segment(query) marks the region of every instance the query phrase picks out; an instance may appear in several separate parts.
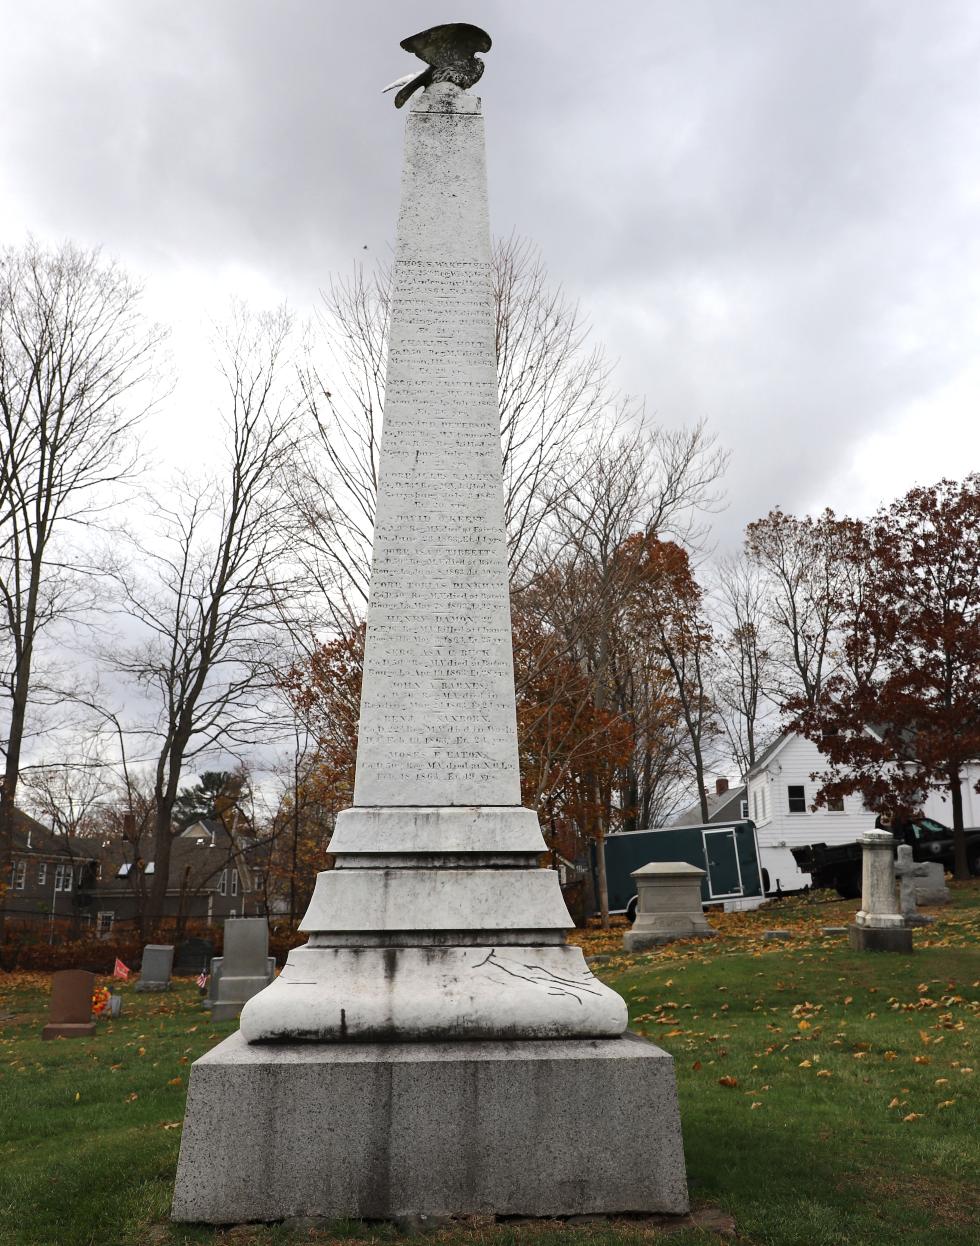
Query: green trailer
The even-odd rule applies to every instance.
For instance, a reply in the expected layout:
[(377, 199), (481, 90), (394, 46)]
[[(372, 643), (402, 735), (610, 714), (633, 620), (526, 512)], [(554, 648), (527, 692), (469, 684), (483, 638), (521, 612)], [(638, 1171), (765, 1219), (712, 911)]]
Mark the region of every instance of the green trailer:
[[(761, 868), (755, 826), (751, 819), (731, 822), (674, 827), (614, 834), (605, 839), (605, 854), (609, 907), (612, 913), (626, 913), (632, 920), (635, 913), (636, 889), (631, 873), (649, 862), (687, 862), (706, 871), (701, 883), (703, 905), (723, 904), (726, 909), (755, 908), (766, 896), (764, 872)], [(593, 887), (597, 911), (599, 890), (596, 850), (593, 843), (591, 856)]]

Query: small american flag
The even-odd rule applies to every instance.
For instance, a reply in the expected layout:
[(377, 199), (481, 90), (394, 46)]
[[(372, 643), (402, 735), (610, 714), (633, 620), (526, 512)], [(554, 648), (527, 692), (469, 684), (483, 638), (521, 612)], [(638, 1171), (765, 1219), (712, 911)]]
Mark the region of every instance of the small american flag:
[(113, 977), (125, 980), (129, 977), (130, 970), (117, 956), (114, 967)]
[(208, 978), (208, 974), (206, 970), (203, 970), (196, 980), (198, 986), (203, 990), (207, 986)]

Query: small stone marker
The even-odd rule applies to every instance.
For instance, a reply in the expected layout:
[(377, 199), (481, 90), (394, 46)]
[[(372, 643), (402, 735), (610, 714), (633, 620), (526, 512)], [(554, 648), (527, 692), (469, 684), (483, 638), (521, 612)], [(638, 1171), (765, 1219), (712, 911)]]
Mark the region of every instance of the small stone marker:
[(135, 986), (136, 992), (161, 992), (170, 990), (170, 980), (174, 955), (174, 945), (145, 945), (143, 953), (141, 975)]
[(950, 893), (945, 880), (945, 873), (943, 865), (938, 862), (919, 863), (918, 871), (915, 877), (915, 896), (918, 906), (930, 906), (947, 904), (950, 900)]
[(48, 1024), (42, 1029), (42, 1040), (49, 1040), (61, 1037), (70, 1038), (87, 1037), (95, 1034), (96, 1026), (92, 1018), (92, 1000), (95, 974), (85, 970), (63, 970), (55, 973), (52, 978), (52, 989)]
[(862, 906), (849, 929), (849, 943), (856, 950), (890, 951), (908, 953), (913, 950), (911, 930), (907, 927), (898, 906), (895, 892), (894, 853), (896, 841), (890, 833), (878, 830), (867, 832), (859, 841), (863, 847)]
[(787, 941), (792, 939), (792, 932), (784, 929), (771, 929), (763, 932), (763, 940), (768, 941)]
[(636, 920), (632, 929), (624, 935), (624, 949), (629, 952), (636, 952), (679, 939), (716, 937), (717, 933), (708, 923), (702, 908), (701, 883), (706, 871), (686, 862), (652, 862), (631, 873), (631, 877), (636, 880), (638, 899)]
[(914, 861), (912, 847), (904, 843), (898, 847), (895, 868), (895, 874), (899, 882), (899, 903), (902, 916), (907, 926), (931, 924), (934, 919), (917, 911), (916, 878), (930, 867)]
[(231, 918), (226, 920), (224, 927), (224, 949), (211, 1014), (212, 1020), (223, 1020), (237, 1017), (246, 1002), (265, 988), (270, 983), (268, 945), (268, 923), (264, 917), (256, 918)]
[(826, 926), (821, 928), (821, 934), (824, 936), (837, 936), (846, 935), (848, 931), (847, 926)]
[(207, 970), (214, 951), (212, 941), (197, 937), (186, 940), (178, 945), (175, 952), (173, 967), (173, 975), (178, 976), (186, 975), (196, 977), (203, 971)]

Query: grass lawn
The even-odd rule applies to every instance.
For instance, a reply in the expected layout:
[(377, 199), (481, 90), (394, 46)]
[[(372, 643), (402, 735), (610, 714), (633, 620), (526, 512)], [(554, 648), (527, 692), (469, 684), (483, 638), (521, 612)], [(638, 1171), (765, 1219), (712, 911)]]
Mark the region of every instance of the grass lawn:
[[(980, 1221), (980, 1154), (975, 1037), (980, 1017), (980, 882), (954, 888), (954, 901), (933, 927), (917, 931), (914, 955), (855, 954), (841, 937), (821, 937), (820, 925), (844, 924), (856, 904), (784, 903), (761, 914), (718, 915), (719, 937), (709, 943), (677, 944), (651, 955), (619, 956), (621, 932), (579, 935), (601, 976), (627, 996), (633, 1027), (675, 1055), (693, 1205), (719, 1207), (735, 1215), (740, 1241), (783, 1246), (889, 1243), (976, 1246)], [(192, 1061), (235, 1028), (236, 1023), (210, 1024), (194, 986), (182, 984), (166, 996), (138, 995), (124, 987), (124, 1013), (116, 1022), (102, 1021), (93, 1039), (41, 1043), (49, 986), (46, 975), (0, 975), (0, 1243), (6, 1246), (68, 1246), (190, 1243), (403, 1242), (393, 1228), (348, 1224), (325, 1229), (242, 1227), (222, 1231), (170, 1226), (167, 1220), (189, 1069)], [(473, 1223), (434, 1235), (451, 1246), (583, 1246), (650, 1241), (658, 1234), (639, 1221), (589, 1225)], [(624, 1147), (643, 1147), (648, 1124), (639, 1113)], [(708, 1241), (708, 1234), (689, 1229), (668, 1239), (677, 1246)], [(760, 936), (768, 926), (791, 930), (789, 943), (768, 943)]]

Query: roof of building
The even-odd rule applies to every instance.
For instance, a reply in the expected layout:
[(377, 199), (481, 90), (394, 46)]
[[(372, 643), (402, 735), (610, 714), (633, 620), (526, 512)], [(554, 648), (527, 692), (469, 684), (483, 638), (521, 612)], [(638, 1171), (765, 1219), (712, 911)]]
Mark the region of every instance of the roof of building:
[[(746, 788), (744, 783), (727, 789), (724, 793), (709, 792), (707, 796), (708, 821), (726, 820), (723, 815), (730, 805), (736, 805), (744, 799)], [(670, 826), (685, 826), (702, 824), (703, 820), (700, 800), (688, 807), (670, 822)], [(736, 807), (734, 815), (730, 820), (738, 820), (739, 811)]]

